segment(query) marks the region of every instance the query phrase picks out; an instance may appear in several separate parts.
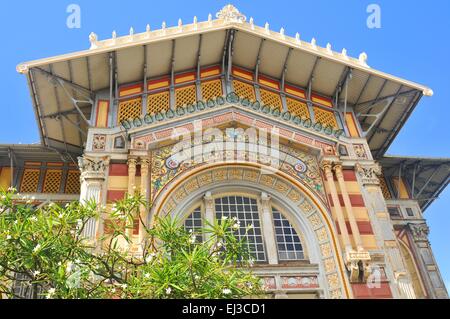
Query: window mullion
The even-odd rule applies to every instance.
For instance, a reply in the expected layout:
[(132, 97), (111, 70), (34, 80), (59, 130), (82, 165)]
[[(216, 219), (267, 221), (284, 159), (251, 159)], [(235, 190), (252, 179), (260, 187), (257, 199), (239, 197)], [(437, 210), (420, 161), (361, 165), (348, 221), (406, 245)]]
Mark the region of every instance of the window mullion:
[(261, 219), (263, 234), (263, 239), (265, 242), (267, 254), (268, 263), (274, 265), (278, 264), (278, 258), (276, 241), (273, 222), (271, 209), (270, 198), (267, 193), (261, 193)]

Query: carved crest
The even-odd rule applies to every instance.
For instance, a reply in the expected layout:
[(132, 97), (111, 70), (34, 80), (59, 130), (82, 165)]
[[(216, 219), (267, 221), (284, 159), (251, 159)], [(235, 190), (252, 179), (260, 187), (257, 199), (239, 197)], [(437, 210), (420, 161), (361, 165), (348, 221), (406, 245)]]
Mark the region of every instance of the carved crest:
[(222, 19), (228, 22), (235, 22), (242, 23), (246, 21), (246, 16), (240, 13), (238, 9), (232, 5), (228, 4), (219, 11), (216, 15), (217, 19)]

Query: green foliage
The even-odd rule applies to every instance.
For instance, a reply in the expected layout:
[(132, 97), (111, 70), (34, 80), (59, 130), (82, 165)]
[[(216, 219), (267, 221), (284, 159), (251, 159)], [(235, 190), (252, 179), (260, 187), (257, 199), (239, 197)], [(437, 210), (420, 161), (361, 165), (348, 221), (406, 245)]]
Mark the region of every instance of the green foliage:
[[(260, 280), (251, 273), (252, 260), (246, 244), (234, 235), (239, 221), (224, 219), (210, 224), (205, 221), (206, 227), (193, 233), (186, 231), (180, 218), (169, 216), (156, 218), (154, 226), (148, 228), (143, 221), (141, 212), (150, 207), (139, 195), (131, 196), (114, 204), (110, 212), (92, 202), (84, 203), (74, 202), (63, 206), (52, 203), (39, 207), (33, 207), (33, 200), (22, 197), (12, 189), (0, 192), (0, 293), (9, 298), (21, 298), (16, 289), (19, 284), (32, 290), (31, 298), (222, 298), (240, 298), (262, 294)], [(91, 218), (104, 222), (108, 219), (108, 234), (98, 238), (95, 244), (83, 237), (83, 230)], [(143, 241), (138, 244), (132, 236), (133, 222), (136, 218), (145, 234)]]

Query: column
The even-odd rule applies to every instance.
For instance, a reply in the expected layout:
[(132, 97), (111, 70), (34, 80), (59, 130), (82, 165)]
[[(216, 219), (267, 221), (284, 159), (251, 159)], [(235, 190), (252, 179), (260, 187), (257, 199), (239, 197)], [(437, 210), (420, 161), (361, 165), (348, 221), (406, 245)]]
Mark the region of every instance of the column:
[[(146, 201), (150, 200), (149, 199), (148, 197), (149, 175), (149, 166), (150, 162), (148, 158), (141, 158), (141, 181), (140, 190), (141, 194)], [(146, 233), (144, 227), (140, 220), (139, 225), (139, 234), (140, 242), (144, 241), (145, 233)], [(140, 217), (142, 221), (146, 221), (146, 208), (143, 204), (141, 207), (140, 213)]]
[(413, 243), (412, 247), (412, 252), (414, 255), (420, 275), (427, 291), (428, 297), (431, 299), (448, 299), (449, 297), (444, 283), (437, 265), (428, 239), (429, 231), (428, 225), (424, 222), (412, 223), (408, 223), (407, 228), (407, 235), (411, 243)]
[[(78, 158), (78, 162), (81, 173), (80, 177), (81, 187), (80, 202), (85, 203), (92, 200), (99, 204), (101, 200), (102, 190), (103, 190), (106, 176), (106, 170), (109, 164), (109, 158), (106, 157), (102, 158), (96, 158), (84, 156)], [(82, 235), (91, 240), (95, 240), (98, 227), (98, 220), (92, 217), (86, 224)]]
[(386, 203), (379, 185), (379, 180), (377, 176), (381, 174), (381, 167), (375, 162), (369, 163), (355, 163), (356, 176), (361, 188), (361, 192), (370, 218), (379, 249), (384, 252), (386, 260), (386, 265), (385, 272), (390, 284), (391, 289), (394, 298), (406, 298), (407, 296), (403, 291), (397, 280), (402, 274), (406, 273), (406, 269), (402, 259), (400, 256), (400, 252), (395, 232), (388, 213)]
[(333, 205), (335, 209), (336, 214), (344, 245), (345, 249), (345, 252), (351, 252), (352, 248), (347, 229), (343, 213), (341, 207), (338, 195), (335, 187), (333, 174), (332, 171), (332, 164), (328, 161), (323, 161), (323, 167), (327, 181), (329, 190), (331, 194)]
[(278, 264), (277, 248), (276, 245), (274, 229), (270, 199), (269, 195), (266, 193), (261, 193), (261, 203), (262, 215), (261, 213), (262, 221), (262, 230), (264, 235), (263, 237), (265, 242), (268, 262), (270, 265), (274, 265)]
[[(136, 169), (137, 159), (138, 158), (129, 156), (127, 164), (128, 164), (128, 196), (133, 196), (136, 192), (137, 188), (136, 183)], [(130, 226), (130, 224), (127, 225), (127, 232), (126, 232), (129, 237), (132, 238), (133, 232), (133, 222)]]
[(335, 173), (337, 178), (342, 195), (345, 207), (349, 221), (355, 243), (358, 251), (363, 251), (364, 249), (362, 243), (361, 237), (357, 223), (354, 214), (348, 193), (346, 187), (343, 175), (342, 166), (340, 163), (336, 163), (334, 166)]
[[(208, 223), (213, 224), (214, 224), (215, 219), (214, 212), (214, 200), (212, 196), (211, 192), (207, 192), (204, 197), (205, 211), (205, 219)], [(212, 234), (205, 234), (205, 240), (208, 241), (211, 235)]]
[(127, 164), (128, 164), (128, 195), (133, 196), (137, 188), (136, 185), (136, 169), (137, 159), (134, 157), (129, 157)]

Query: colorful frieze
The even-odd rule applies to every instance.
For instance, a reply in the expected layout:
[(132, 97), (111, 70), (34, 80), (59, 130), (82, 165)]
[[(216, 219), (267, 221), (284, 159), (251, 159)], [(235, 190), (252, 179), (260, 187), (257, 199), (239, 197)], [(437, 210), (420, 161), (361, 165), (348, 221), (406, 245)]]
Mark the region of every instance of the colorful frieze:
[[(255, 162), (270, 169), (280, 170), (299, 181), (317, 195), (325, 202), (325, 193), (318, 163), (316, 157), (294, 148), (283, 145), (279, 145), (279, 159), (277, 163), (265, 161), (265, 157), (258, 153), (249, 151), (249, 148), (243, 148), (244, 151), (226, 150), (215, 149), (215, 151), (203, 153), (199, 155), (189, 156), (181, 156), (188, 154), (196, 154), (194, 149), (200, 145), (191, 147), (191, 152), (186, 153), (186, 149), (177, 151), (174, 151), (174, 145), (163, 147), (152, 152), (151, 175), (151, 190), (152, 198), (155, 198), (162, 189), (175, 178), (184, 172), (199, 166), (212, 163)], [(259, 182), (270, 187), (274, 187), (274, 176), (265, 173)], [(302, 196), (295, 197), (295, 194), (288, 194), (293, 201), (299, 201)], [(237, 179), (242, 179), (242, 172), (235, 172), (233, 176)], [(211, 143), (205, 143), (199, 146), (205, 147), (210, 146)], [(282, 188), (282, 184), (277, 186)]]

